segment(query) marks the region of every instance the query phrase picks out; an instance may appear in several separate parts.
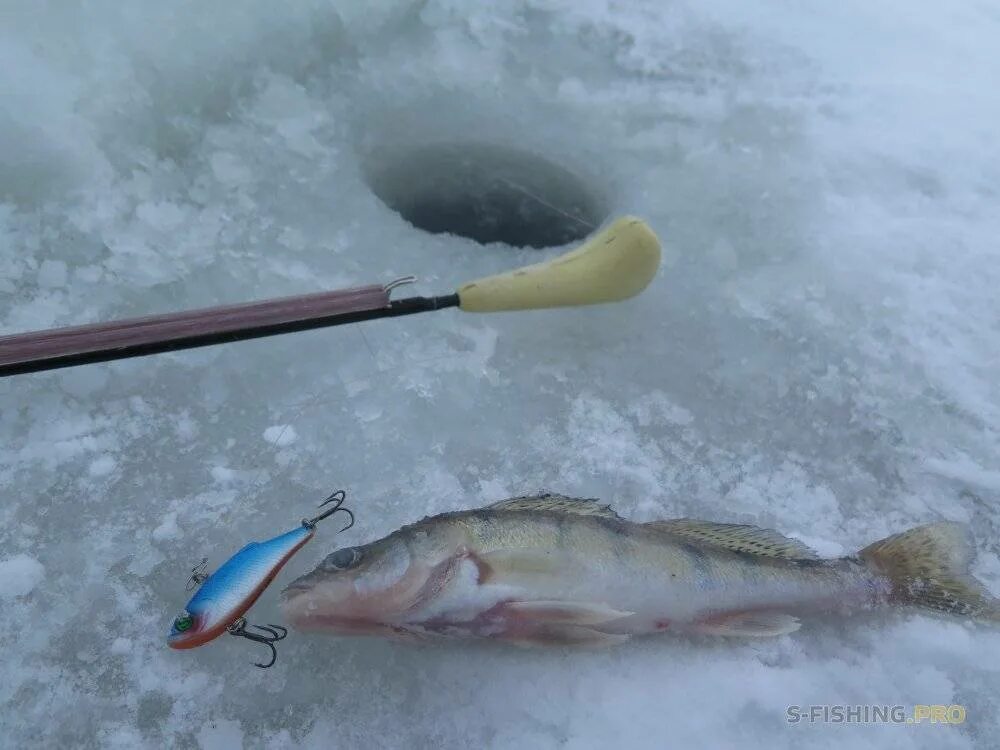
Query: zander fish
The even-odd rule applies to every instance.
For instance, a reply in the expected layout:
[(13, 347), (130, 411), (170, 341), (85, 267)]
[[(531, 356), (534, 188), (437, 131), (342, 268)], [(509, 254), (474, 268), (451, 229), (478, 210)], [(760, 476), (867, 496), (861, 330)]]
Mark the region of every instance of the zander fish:
[(545, 495), (509, 499), (480, 509), (446, 513), (424, 519), (365, 546), (339, 549), (324, 559), (314, 571), (294, 581), (282, 594), (284, 614), (299, 629), (348, 634), (375, 634), (405, 638), (438, 636), (491, 638), (521, 644), (613, 645), (634, 635), (666, 631), (731, 636), (775, 636), (799, 629), (799, 615), (843, 613), (879, 607), (911, 605), (934, 611), (1000, 622), (1000, 605), (968, 571), (971, 549), (961, 525), (934, 522), (874, 543), (852, 556), (824, 560), (802, 543), (759, 527), (683, 519), (632, 523), (596, 501)]

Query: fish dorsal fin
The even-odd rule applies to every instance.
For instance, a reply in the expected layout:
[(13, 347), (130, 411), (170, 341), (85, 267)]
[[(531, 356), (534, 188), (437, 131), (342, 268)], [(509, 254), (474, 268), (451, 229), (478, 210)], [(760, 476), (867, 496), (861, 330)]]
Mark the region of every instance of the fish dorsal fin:
[(686, 540), (737, 552), (768, 557), (796, 560), (819, 560), (817, 553), (800, 541), (785, 536), (776, 531), (749, 525), (717, 523), (685, 518), (669, 520), (654, 521), (642, 525), (672, 534)]
[(600, 517), (621, 520), (620, 516), (607, 504), (602, 504), (596, 499), (588, 499), (574, 498), (556, 494), (547, 493), (531, 496), (522, 496), (507, 499), (485, 506), (489, 509), (503, 511), (521, 511), (526, 510), (555, 512)]

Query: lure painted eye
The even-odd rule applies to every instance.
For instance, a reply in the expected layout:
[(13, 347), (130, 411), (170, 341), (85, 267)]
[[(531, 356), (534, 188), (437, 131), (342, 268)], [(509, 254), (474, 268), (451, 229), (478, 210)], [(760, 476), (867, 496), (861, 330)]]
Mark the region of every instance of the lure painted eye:
[(342, 548), (329, 555), (325, 561), (332, 567), (338, 570), (345, 570), (355, 566), (362, 560), (362, 552), (357, 548)]
[(178, 632), (184, 632), (190, 629), (195, 621), (193, 619), (189, 614), (185, 613), (176, 618), (173, 624), (173, 628)]

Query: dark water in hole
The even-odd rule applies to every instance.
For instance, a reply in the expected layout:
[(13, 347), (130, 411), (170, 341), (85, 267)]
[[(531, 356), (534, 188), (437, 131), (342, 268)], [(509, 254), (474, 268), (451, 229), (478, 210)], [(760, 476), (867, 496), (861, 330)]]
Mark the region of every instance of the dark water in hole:
[(600, 199), (572, 173), (536, 155), (500, 147), (477, 144), (450, 144), (423, 147), (382, 157), (368, 169), (369, 183), (379, 198), (417, 228), (434, 233), (449, 233), (469, 238), (483, 244), (498, 242), (517, 247), (543, 248), (563, 245), (582, 239), (606, 217)]

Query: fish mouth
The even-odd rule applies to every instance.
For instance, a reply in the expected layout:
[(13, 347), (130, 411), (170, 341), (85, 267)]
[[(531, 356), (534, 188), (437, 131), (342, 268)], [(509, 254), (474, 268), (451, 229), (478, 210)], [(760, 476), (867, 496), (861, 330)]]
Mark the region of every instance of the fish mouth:
[(299, 631), (310, 632), (319, 632), (339, 635), (362, 636), (396, 636), (403, 628), (376, 621), (322, 614), (310, 615), (290, 620)]
[(399, 628), (386, 623), (360, 617), (352, 617), (330, 612), (328, 609), (322, 609), (307, 602), (292, 601), (283, 602), (282, 606), (286, 620), (296, 629), (303, 632), (319, 632), (340, 635), (394, 635)]
[(311, 592), (316, 593), (319, 589), (324, 588), (330, 585), (343, 584), (343, 581), (331, 580), (330, 576), (320, 574), (318, 569), (304, 574), (295, 579), (285, 586), (280, 595), (281, 600), (283, 604), (295, 598)]
[(321, 632), (344, 635), (393, 635), (397, 629), (390, 624), (360, 616), (353, 616), (339, 612), (321, 597), (316, 595), (315, 587), (308, 582), (295, 581), (281, 592), (281, 607), (285, 618), (296, 630), (308, 632)]
[(313, 589), (313, 585), (306, 581), (306, 577), (301, 577), (287, 585), (282, 591), (280, 596), (283, 601), (287, 600), (305, 592), (307, 592)]
[(280, 594), (280, 604), (283, 614), (293, 627), (301, 630), (324, 629), (312, 627), (317, 623), (328, 618), (339, 619), (330, 609), (329, 603), (322, 601), (322, 598), (317, 596), (315, 586), (304, 577), (291, 583)]

